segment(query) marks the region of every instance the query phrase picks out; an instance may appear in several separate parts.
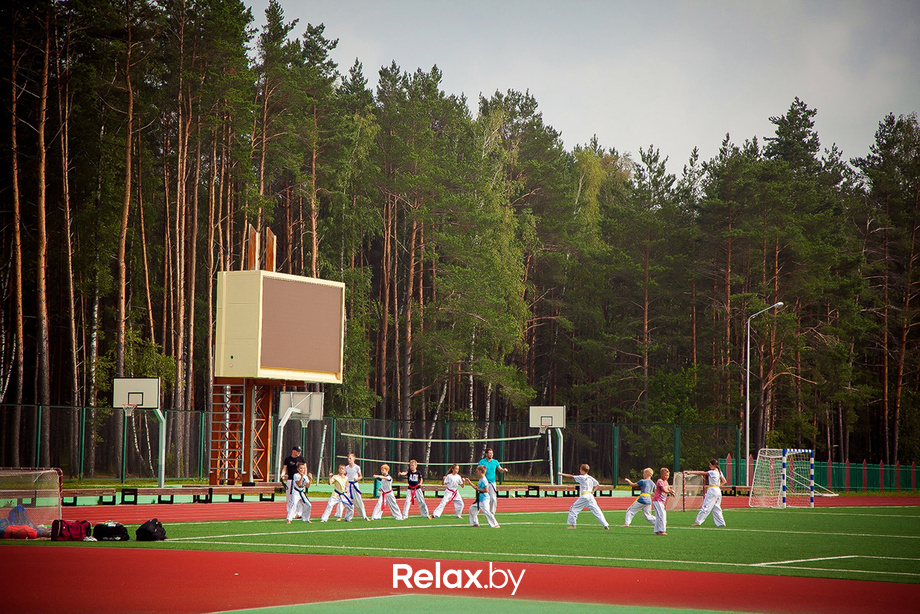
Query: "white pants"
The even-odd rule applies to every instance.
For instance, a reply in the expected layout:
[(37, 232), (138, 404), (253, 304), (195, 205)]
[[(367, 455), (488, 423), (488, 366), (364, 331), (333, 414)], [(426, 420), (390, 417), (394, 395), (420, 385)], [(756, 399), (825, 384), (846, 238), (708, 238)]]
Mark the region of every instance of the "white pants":
[(725, 524), (721, 506), (722, 495), (721, 488), (716, 486), (712, 486), (707, 488), (701, 508), (695, 519), (695, 524), (702, 524), (711, 512), (712, 513), (714, 522), (717, 527), (723, 527)]
[(289, 518), (295, 502), (293, 483), (293, 479), (287, 479), (285, 483), (286, 501), (286, 514)]
[[(359, 488), (358, 483), (354, 481), (350, 481), (348, 485), (348, 491), (346, 494), (351, 498), (352, 504), (352, 516), (359, 511), (362, 519), (367, 520), (368, 518)], [(346, 520), (351, 518), (346, 511)]]
[(570, 508), (567, 521), (570, 526), (575, 526), (578, 514), (586, 508), (598, 519), (602, 526), (606, 527), (609, 526), (602, 511), (597, 503), (593, 493), (586, 493), (579, 496), (579, 498), (574, 502)]
[(421, 486), (415, 490), (409, 489), (403, 508), (402, 517), (408, 518), (411, 505), (414, 499), (418, 504), (419, 510), (421, 517), (429, 517), (429, 511)]
[(480, 511), (484, 514), (491, 528), (495, 528), (499, 526), (499, 524), (496, 519), (490, 508), (489, 498), (486, 498), (482, 503), (481, 510), (479, 503), (474, 503), (469, 509), (469, 520), (471, 526), (479, 526), (478, 515)]
[(300, 515), (302, 519), (305, 522), (309, 520), (312, 509), (312, 504), (304, 493), (294, 491), (296, 496), (293, 505), (288, 508), (287, 517), (287, 521), (290, 522)]
[(667, 515), (665, 506), (665, 502), (659, 501), (653, 501), (653, 507), (655, 511), (654, 530), (655, 533), (662, 533), (666, 532)]
[(400, 512), (399, 508), (392, 490), (384, 492), (381, 492), (372, 514), (372, 519), (377, 520), (381, 519), (383, 514), (383, 509), (384, 503), (388, 507), (392, 516), (397, 520), (402, 520), (403, 518)]
[(463, 513), (464, 505), (463, 499), (460, 495), (458, 490), (453, 490), (447, 489), (437, 507), (434, 511), (432, 515), (435, 518), (439, 518), (449, 502), (453, 502), (456, 517), (461, 518)]
[(321, 517), (321, 522), (326, 522), (337, 505), (343, 505), (346, 511), (345, 518), (350, 521), (353, 516), (354, 509), (347, 498), (335, 491), (334, 490), (328, 501), (326, 508)]
[(650, 503), (645, 504), (641, 503), (637, 500), (631, 504), (629, 508), (626, 511), (624, 524), (628, 526), (630, 525), (633, 517), (640, 511), (642, 512), (646, 520), (651, 524), (655, 524), (655, 519), (651, 512), (652, 504)]
[(493, 515), (497, 513), (497, 501), (498, 497), (497, 484), (490, 482), (488, 492), (489, 496), (489, 500), (491, 507), (491, 511)]

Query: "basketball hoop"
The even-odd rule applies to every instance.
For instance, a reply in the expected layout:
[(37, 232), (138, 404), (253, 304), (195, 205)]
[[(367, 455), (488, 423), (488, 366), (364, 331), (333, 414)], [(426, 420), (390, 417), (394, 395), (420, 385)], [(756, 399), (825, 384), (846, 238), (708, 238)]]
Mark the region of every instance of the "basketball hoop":
[(539, 427), (539, 433), (542, 435), (546, 433), (549, 427), (549, 425), (542, 425), (540, 426)]
[(136, 403), (131, 404), (124, 404), (123, 407), (125, 414), (125, 416), (129, 418), (133, 416), (134, 411), (138, 408)]

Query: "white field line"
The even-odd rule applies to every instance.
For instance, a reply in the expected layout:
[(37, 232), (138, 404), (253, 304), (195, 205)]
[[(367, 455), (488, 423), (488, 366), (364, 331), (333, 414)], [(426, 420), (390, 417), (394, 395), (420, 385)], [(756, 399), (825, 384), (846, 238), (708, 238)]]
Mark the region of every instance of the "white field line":
[[(669, 526), (670, 530), (712, 531), (723, 532), (758, 533), (789, 535), (811, 535), (841, 537), (852, 537), (876, 539), (882, 538), (919, 540), (920, 535), (877, 534), (809, 531), (753, 529), (742, 529), (727, 527), (691, 527)], [(368, 531), (391, 530), (408, 530), (426, 528), (467, 527), (467, 523), (459, 524), (384, 525), (369, 526), (359, 521), (353, 521), (344, 525), (338, 525), (334, 528), (315, 529), (300, 531), (276, 531), (248, 534), (253, 536), (285, 534), (308, 533), (315, 531), (326, 533), (336, 531)], [(172, 541), (243, 537), (247, 534), (227, 534), (209, 537), (202, 536), (191, 538), (171, 538)], [(511, 522), (504, 521), (504, 525), (553, 525), (557, 523)], [(236, 523), (247, 522), (257, 523), (264, 522), (276, 524), (279, 520), (260, 520), (256, 521), (236, 521)], [(218, 522), (183, 523), (183, 525), (200, 524), (227, 524), (226, 520)], [(318, 521), (313, 521), (312, 525), (323, 524)], [(509, 513), (509, 517), (519, 515)], [(620, 528), (612, 524), (610, 528)]]
[(753, 564), (751, 566), (763, 566), (765, 567), (777, 565), (787, 565), (795, 563), (801, 563), (821, 561), (858, 558), (858, 555), (841, 555), (843, 556), (821, 557), (817, 558), (801, 559), (782, 561), (770, 561)]
[[(202, 540), (201, 543), (236, 546), (308, 549), (381, 552), (401, 556), (408, 556), (422, 554), (447, 555), (456, 554), (487, 557), (507, 557), (511, 558), (524, 556), (539, 559), (568, 559), (581, 560), (588, 559), (607, 562), (632, 563), (649, 563), (699, 565), (738, 568), (771, 567), (760, 564), (752, 564), (693, 560), (659, 559), (627, 557), (611, 557), (576, 555), (530, 553), (526, 554), (489, 551), (440, 550), (432, 549), (404, 549), (389, 547), (326, 545), (261, 543), (249, 543)], [(779, 567), (783, 569), (794, 569), (808, 571), (822, 571), (840, 573), (895, 575), (909, 577), (920, 577), (920, 573), (849, 569), (824, 568), (791, 566)], [(856, 558), (871, 558), (869, 557), (852, 557)]]
[[(327, 529), (261, 532), (254, 533), (188, 537), (170, 538), (170, 541), (205, 542), (212, 539), (223, 539), (270, 536), (305, 534), (325, 534), (341, 532), (349, 533), (354, 532), (369, 531), (406, 530), (440, 528), (464, 528), (470, 525), (453, 524), (449, 525), (416, 525), (394, 526), (346, 526)], [(506, 522), (505, 525), (525, 525), (538, 524), (528, 522), (510, 523)]]
[[(906, 539), (920, 539), (920, 535), (872, 534), (811, 531), (777, 530), (753, 529), (736, 529), (728, 527), (702, 527), (703, 530), (723, 532), (760, 533), (775, 534), (804, 535), (832, 536), (841, 537), (860, 537), (876, 539), (881, 538)], [(668, 530), (677, 529), (691, 529), (691, 527), (673, 527), (669, 526)], [(700, 531), (701, 527), (694, 527), (691, 530)]]
[[(899, 514), (895, 515), (886, 513), (865, 513), (839, 512), (818, 511), (810, 510), (802, 510), (802, 513), (811, 516), (821, 515), (837, 517), (856, 518), (861, 518), (880, 517), (893, 520), (902, 519), (915, 521), (920, 517), (920, 513), (912, 514)], [(899, 506), (892, 506), (885, 509), (910, 509), (916, 511), (920, 511), (917, 507)], [(756, 510), (740, 508), (741, 509), (732, 509), (730, 513), (736, 513)], [(863, 508), (849, 508), (852, 509), (865, 509)], [(779, 513), (783, 510), (775, 510)]]

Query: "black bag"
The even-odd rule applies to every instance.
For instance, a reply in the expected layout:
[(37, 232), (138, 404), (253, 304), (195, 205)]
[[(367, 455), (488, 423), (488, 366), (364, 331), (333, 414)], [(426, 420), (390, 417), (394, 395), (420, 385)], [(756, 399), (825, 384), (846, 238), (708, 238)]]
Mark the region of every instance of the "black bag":
[(126, 541), (130, 539), (126, 527), (120, 523), (112, 521), (96, 524), (93, 529), (93, 537), (99, 541)]
[(155, 518), (147, 521), (138, 527), (136, 531), (136, 537), (137, 541), (161, 541), (167, 539), (166, 532), (162, 524)]
[(92, 533), (92, 525), (87, 521), (77, 521), (57, 520), (53, 521), (50, 535), (51, 541), (82, 541)]

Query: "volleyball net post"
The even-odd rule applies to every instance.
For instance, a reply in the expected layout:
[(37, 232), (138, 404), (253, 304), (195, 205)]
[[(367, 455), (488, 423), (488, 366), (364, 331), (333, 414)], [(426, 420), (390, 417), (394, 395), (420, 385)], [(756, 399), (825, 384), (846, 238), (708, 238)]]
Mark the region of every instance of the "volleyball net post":
[[(561, 469), (561, 464), (563, 456), (563, 436), (562, 431), (565, 427), (565, 418), (566, 410), (565, 406), (531, 406), (529, 410), (529, 427), (539, 429), (540, 436), (546, 433), (550, 479), (550, 485), (562, 484), (558, 473)], [(552, 442), (551, 431), (555, 431), (556, 437), (555, 454)]]

